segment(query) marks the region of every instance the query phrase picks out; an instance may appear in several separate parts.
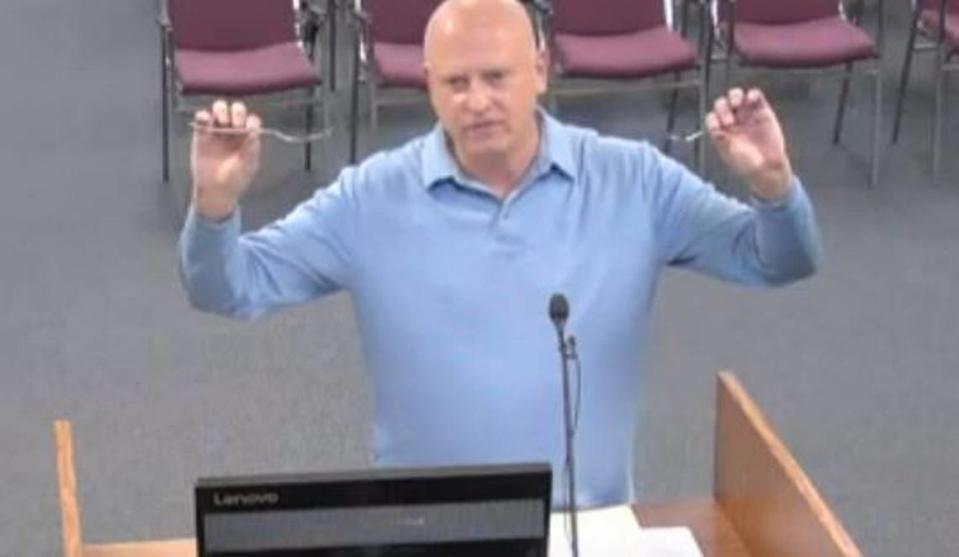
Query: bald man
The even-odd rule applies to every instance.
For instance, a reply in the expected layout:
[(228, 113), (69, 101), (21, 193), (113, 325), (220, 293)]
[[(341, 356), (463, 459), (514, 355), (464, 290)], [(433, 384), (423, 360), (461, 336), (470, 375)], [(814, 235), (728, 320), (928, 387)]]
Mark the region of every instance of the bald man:
[(447, 0), (431, 17), (425, 39), (425, 71), (437, 125), (430, 133), (343, 170), (336, 181), (278, 221), (258, 231), (241, 235), (239, 200), (256, 174), (260, 154), (259, 119), (241, 104), (219, 101), (197, 114), (192, 159), (194, 201), (181, 237), (181, 274), (194, 307), (235, 317), (252, 318), (346, 288), (354, 299), (366, 363), (375, 391), (375, 451), (378, 464), (431, 465), (549, 460), (554, 466), (554, 501), (562, 507), (561, 473), (563, 460), (562, 395), (555, 332), (545, 312), (551, 293), (564, 292), (573, 307), (567, 330), (576, 335), (583, 364), (579, 423), (576, 435), (578, 502), (589, 507), (633, 500), (631, 468), (649, 313), (661, 268), (671, 264), (748, 285), (782, 285), (812, 274), (820, 251), (812, 206), (792, 171), (778, 120), (760, 91), (733, 90), (717, 100), (705, 123), (721, 157), (750, 188), (753, 201), (747, 205), (726, 197), (647, 143), (612, 138), (559, 122), (537, 107), (547, 84), (546, 54), (537, 50), (526, 12), (513, 0)]

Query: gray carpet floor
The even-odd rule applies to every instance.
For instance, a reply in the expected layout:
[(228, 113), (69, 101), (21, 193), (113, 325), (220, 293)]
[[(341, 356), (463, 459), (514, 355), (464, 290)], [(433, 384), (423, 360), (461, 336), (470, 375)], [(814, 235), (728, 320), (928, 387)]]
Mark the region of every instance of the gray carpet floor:
[[(153, 0), (4, 0), (0, 9), (0, 408), (0, 556), (51, 556), (61, 554), (51, 420), (61, 416), (74, 421), (85, 534), (90, 542), (193, 535), (191, 483), (202, 475), (348, 468), (370, 464), (370, 404), (349, 297), (334, 296), (257, 323), (232, 322), (190, 310), (176, 276), (174, 199), (186, 190), (187, 129), (177, 125), (175, 181), (168, 187), (159, 183), (159, 57)], [(817, 205), (826, 248), (826, 262), (817, 277), (789, 289), (762, 291), (732, 287), (683, 273), (667, 272), (653, 316), (655, 334), (637, 446), (636, 475), (644, 500), (661, 500), (706, 493), (710, 485), (714, 375), (720, 369), (736, 370), (868, 556), (882, 557), (937, 557), (959, 554), (959, 348), (955, 341), (959, 327), (959, 162), (947, 156), (943, 183), (935, 187), (929, 178), (931, 85), (928, 56), (918, 61), (901, 145), (887, 144), (895, 77), (903, 56), (907, 2), (890, 2), (885, 86), (883, 178), (876, 190), (865, 187), (870, 110), (868, 82), (854, 86), (844, 141), (837, 147), (828, 142), (838, 83), (771, 84), (770, 94), (782, 114), (796, 166)], [(345, 135), (329, 146), (325, 168), (307, 177), (300, 169), (300, 150), (270, 144), (261, 178), (246, 199), (246, 226), (254, 227), (281, 214), (344, 165)], [(560, 103), (560, 117), (627, 137), (659, 139), (664, 120), (663, 99), (654, 95), (614, 95)], [(384, 109), (380, 136), (363, 140), (366, 150), (398, 143), (432, 125), (426, 106)], [(713, 161), (713, 176), (724, 190), (742, 194)], [(691, 99), (683, 99), (683, 126), (691, 126)], [(947, 127), (947, 143), (957, 141), (955, 116)]]

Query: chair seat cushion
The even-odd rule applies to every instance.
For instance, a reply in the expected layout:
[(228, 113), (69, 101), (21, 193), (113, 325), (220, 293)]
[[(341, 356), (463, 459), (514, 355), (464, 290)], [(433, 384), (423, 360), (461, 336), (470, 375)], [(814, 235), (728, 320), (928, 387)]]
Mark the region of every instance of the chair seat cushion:
[(380, 80), (379, 85), (383, 87), (409, 87), (425, 89), (426, 85), (424, 71), (424, 56), (423, 47), (418, 44), (401, 44), (376, 42), (373, 49)]
[(736, 23), (735, 30), (736, 49), (746, 64), (774, 67), (823, 67), (870, 58), (875, 55), (875, 46), (872, 38), (860, 28), (836, 16), (797, 23), (777, 24)]
[[(959, 49), (959, 13), (947, 13), (945, 24), (945, 36), (949, 46), (953, 50)], [(938, 10), (924, 10), (921, 15), (921, 21), (924, 27), (933, 33), (938, 33), (938, 21), (939, 19)]]
[(277, 92), (290, 89), (311, 87), (321, 82), (318, 73), (312, 66), (307, 56), (296, 43), (282, 43), (259, 48), (240, 51), (220, 51), (177, 49), (175, 53), (176, 72), (181, 82), (184, 94), (233, 95), (245, 95)]
[(555, 45), (558, 55), (561, 75), (573, 77), (615, 78), (636, 78), (649, 77), (669, 72), (675, 72), (694, 68), (697, 60), (695, 48), (679, 35), (666, 26), (631, 33), (600, 36), (593, 35), (589, 36), (558, 33), (555, 37)]

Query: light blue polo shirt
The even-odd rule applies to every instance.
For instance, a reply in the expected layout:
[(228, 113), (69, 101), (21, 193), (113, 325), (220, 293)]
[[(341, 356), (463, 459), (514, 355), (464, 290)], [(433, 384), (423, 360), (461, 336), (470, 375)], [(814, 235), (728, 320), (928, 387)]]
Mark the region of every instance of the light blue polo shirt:
[(748, 206), (721, 194), (647, 143), (604, 137), (590, 130), (563, 124), (543, 114), (540, 151), (526, 178), (506, 199), (498, 199), (487, 187), (463, 175), (449, 151), (441, 128), (344, 170), (336, 181), (277, 222), (255, 232), (241, 234), (239, 213), (223, 222), (211, 222), (191, 212), (181, 236), (181, 275), (194, 307), (234, 317), (251, 318), (345, 288), (353, 296), (366, 364), (375, 390), (375, 449), (377, 462), (386, 465), (429, 465), (530, 461), (551, 461), (554, 472), (554, 502), (562, 505), (563, 422), (561, 381), (555, 331), (546, 311), (552, 293), (565, 293), (572, 307), (567, 331), (576, 336), (582, 366), (580, 415), (576, 437), (578, 502), (584, 507), (632, 501), (632, 446), (637, 422), (649, 314), (661, 268), (674, 264), (740, 283), (777, 286), (812, 274), (819, 258), (820, 245), (812, 207), (797, 179), (787, 199)]

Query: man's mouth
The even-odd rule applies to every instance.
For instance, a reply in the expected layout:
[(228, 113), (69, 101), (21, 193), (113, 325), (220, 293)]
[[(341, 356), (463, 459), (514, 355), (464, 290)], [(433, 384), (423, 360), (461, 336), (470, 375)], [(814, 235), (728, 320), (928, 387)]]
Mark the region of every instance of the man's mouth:
[(503, 124), (498, 121), (482, 121), (470, 124), (465, 127), (465, 132), (467, 136), (478, 137), (482, 138), (492, 133)]
[(501, 124), (497, 121), (482, 121), (480, 122), (474, 123), (467, 126), (466, 129), (469, 132), (476, 132), (489, 130)]

